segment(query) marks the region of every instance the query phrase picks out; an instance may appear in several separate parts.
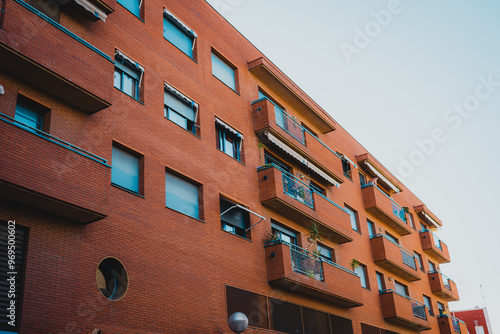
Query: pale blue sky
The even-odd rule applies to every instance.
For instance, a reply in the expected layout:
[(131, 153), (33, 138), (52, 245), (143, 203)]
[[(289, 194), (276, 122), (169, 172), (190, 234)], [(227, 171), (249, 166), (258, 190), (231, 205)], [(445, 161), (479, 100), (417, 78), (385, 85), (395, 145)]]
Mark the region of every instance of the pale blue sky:
[[(354, 137), (395, 174), (400, 176), (401, 159), (423, 162), (403, 182), (445, 223), (439, 234), (450, 249), (453, 263), (442, 265), (441, 270), (457, 282), (461, 300), (449, 304), (452, 310), (484, 306), (480, 288), (481, 283), (494, 331), (500, 331), (500, 296), (500, 253), (498, 209), (500, 183), (496, 170), (500, 165), (499, 148), (500, 99), (500, 2), (492, 0), (455, 0), (431, 1), (401, 0), (397, 6), (390, 7), (391, 1), (369, 0), (347, 1), (331, 0), (207, 0), (215, 7), (244, 35), (330, 114)], [(422, 157), (415, 142), (431, 138), (432, 130), (440, 128), (447, 140), (437, 144), (433, 153)], [(370, 41), (358, 49), (347, 62), (340, 45), (355, 45), (356, 29), (372, 29)], [(467, 117), (460, 116), (461, 122), (444, 119), (445, 115), (457, 118), (458, 114), (446, 110), (464, 102), (471, 111)], [(393, 9), (389, 22), (386, 15), (384, 25), (378, 31), (373, 12)], [(499, 86), (487, 88), (478, 78), (488, 81), (489, 75)], [(474, 98), (478, 84), (481, 100)]]

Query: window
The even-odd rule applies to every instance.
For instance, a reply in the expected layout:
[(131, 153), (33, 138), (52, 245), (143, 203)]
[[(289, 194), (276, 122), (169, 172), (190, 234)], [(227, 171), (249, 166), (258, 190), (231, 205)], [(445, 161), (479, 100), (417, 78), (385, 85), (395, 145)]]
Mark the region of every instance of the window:
[(140, 157), (115, 146), (112, 147), (112, 159), (111, 182), (114, 185), (137, 194), (139, 194), (140, 182)]
[(326, 195), (326, 193), (325, 189), (318, 185), (318, 184), (311, 180), (309, 184), (310, 187), (313, 191), (323, 195)]
[(212, 74), (233, 90), (236, 91), (236, 84), (235, 69), (229, 65), (223, 60), (218, 56), (212, 52)]
[(274, 236), (275, 232), (281, 240), (291, 244), (297, 245), (297, 234), (294, 232), (284, 227), (273, 222), (271, 222), (272, 232)]
[(439, 302), (437, 302), (439, 315), (441, 315), (445, 314), (446, 310), (445, 312), (446, 308), (445, 310), (445, 305)]
[(329, 247), (326, 246), (318, 243), (317, 246), (317, 250), (321, 258), (334, 262), (335, 262), (335, 257), (334, 250)]
[(141, 10), (140, 6), (142, 1), (140, 0), (117, 0), (117, 2), (126, 8), (126, 9), (139, 18), (140, 18), (141, 14)]
[(164, 9), (163, 30), (163, 34), (165, 39), (166, 39), (180, 50), (193, 59), (193, 52), (195, 41), (197, 37), (196, 33), (188, 27), (178, 19), (171, 13), (166, 9)]
[(356, 231), (360, 232), (358, 223), (357, 218), (357, 212), (353, 211), (353, 210), (346, 206), (345, 205), (345, 209), (350, 216), (351, 224), (352, 229)]
[(434, 315), (432, 307), (431, 299), (427, 296), (423, 295), (424, 303), (428, 310), (430, 316), (432, 316)]
[(166, 84), (165, 83), (164, 102), (164, 116), (171, 121), (194, 134), (197, 135), (197, 127), (196, 122), (198, 109), (198, 105), (171, 86)]
[[(15, 120), (20, 123), (29, 127), (42, 131), (43, 127), (43, 120), (44, 116), (49, 110), (49, 109), (19, 94), (18, 96), (15, 113)], [(34, 130), (27, 128), (29, 131), (36, 132)]]
[(101, 261), (96, 272), (96, 283), (101, 293), (109, 300), (119, 300), (123, 298), (127, 291), (129, 283), (127, 271), (121, 262), (115, 258), (109, 257)]
[(386, 238), (390, 240), (394, 243), (399, 245), (399, 240), (395, 237), (386, 231), (385, 234), (386, 234)]
[(248, 211), (242, 209), (234, 206), (237, 205), (223, 198), (220, 198), (220, 206), (221, 218), (222, 228), (223, 230), (242, 237), (247, 239), (247, 232), (245, 231), (249, 226), (249, 215)]
[(395, 288), (396, 292), (405, 296), (409, 296), (408, 288), (407, 286), (396, 281), (395, 282)]
[[(16, 321), (22, 314), (21, 302), (23, 295), (23, 281), (25, 276), (23, 263), (26, 257), (27, 247), (24, 246), (28, 241), (28, 235), (26, 230), (16, 222), (10, 221), (0, 221), (0, 243), (3, 250), (0, 253), (1, 268), (0, 277), (3, 283), (2, 292), (2, 298), (0, 298), (0, 306), (2, 310), (2, 315), (0, 318), (0, 333), (19, 333), (20, 327), (19, 321), (14, 322), (14, 325), (9, 324), (10, 320), (7, 316), (11, 301), (15, 303), (16, 315)], [(7, 272), (13, 272), (17, 273), (15, 278), (14, 285), (16, 292), (14, 296), (8, 296), (10, 285), (7, 280), (11, 275)], [(15, 254), (9, 254), (7, 250), (7, 246), (12, 239), (8, 238), (15, 229)], [(8, 260), (14, 260), (13, 268), (8, 269)]]
[(169, 208), (192, 217), (198, 219), (200, 218), (199, 203), (199, 186), (192, 183), (170, 173), (166, 172), (166, 206)]
[(425, 226), (421, 221), (420, 224), (421, 231), (427, 230), (426, 224)]
[(330, 314), (330, 319), (332, 327), (332, 334), (353, 334), (353, 332), (352, 321), (349, 319), (337, 316)]
[(304, 328), (304, 334), (331, 334), (330, 328), (329, 315), (326, 313), (304, 307), (302, 307), (302, 313)]
[(415, 220), (414, 219), (413, 214), (409, 213), (408, 214), (410, 220), (410, 224), (413, 229), (416, 230)]
[(271, 323), (271, 329), (282, 332), (288, 333), (292, 333), (303, 334), (302, 325), (302, 319), (301, 310), (300, 306), (294, 304), (279, 300), (269, 298), (270, 317)]
[(361, 263), (354, 268), (354, 272), (360, 277), (361, 285), (363, 287), (367, 289), (370, 289), (369, 284), (367, 272), (367, 267)]
[(283, 170), (289, 173), (291, 173), (291, 167), (290, 167), (287, 165), (286, 165), (277, 158), (271, 155), (271, 154), (267, 152), (266, 151), (264, 155), (265, 159), (265, 164), (274, 164), (281, 168)]
[(232, 128), (223, 122), (216, 118), (217, 147), (218, 149), (237, 160), (242, 161), (241, 151), (242, 145), (242, 135), (237, 131)]
[(361, 186), (365, 185), (367, 182), (365, 174), (364, 174), (361, 172), (359, 172), (359, 174), (360, 182)]
[(430, 271), (432, 272), (437, 271), (436, 265), (432, 262), (430, 261), (428, 261)]
[(344, 176), (345, 176), (351, 180), (352, 180), (352, 170), (350, 162), (344, 157), (342, 155), (342, 165)]
[(48, 0), (29, 0), (26, 2), (50, 18), (55, 21), (59, 23), (60, 21), (60, 8), (62, 3), (67, 3), (65, 2), (59, 2)]
[(367, 223), (369, 235), (371, 237), (375, 235), (376, 233), (376, 231), (374, 223), (368, 220), (367, 219)]
[(228, 318), (235, 312), (243, 312), (247, 317), (249, 322), (249, 326), (251, 326), (268, 329), (269, 327), (268, 322), (267, 299), (265, 296), (257, 294), (247, 291), (227, 286), (226, 287)]
[(115, 59), (114, 82), (114, 87), (120, 90), (126, 94), (137, 100), (139, 100), (140, 95), (139, 88), (142, 77), (144, 70), (144, 68), (137, 63), (121, 53), (118, 50)]
[(425, 272), (423, 261), (422, 255), (418, 254), (420, 253), (414, 252), (415, 257), (417, 260), (419, 267), (421, 271)]
[(382, 291), (386, 290), (385, 280), (384, 279), (384, 275), (382, 273), (376, 272), (377, 284), (379, 292)]

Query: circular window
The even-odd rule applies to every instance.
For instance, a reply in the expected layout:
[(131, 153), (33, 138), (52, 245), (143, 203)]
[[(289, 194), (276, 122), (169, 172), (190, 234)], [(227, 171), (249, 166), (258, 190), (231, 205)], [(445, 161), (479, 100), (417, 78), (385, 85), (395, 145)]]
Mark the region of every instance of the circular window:
[(123, 264), (118, 260), (114, 258), (105, 258), (100, 263), (96, 271), (96, 280), (98, 288), (104, 296), (110, 300), (119, 300), (125, 296), (128, 288), (128, 274)]

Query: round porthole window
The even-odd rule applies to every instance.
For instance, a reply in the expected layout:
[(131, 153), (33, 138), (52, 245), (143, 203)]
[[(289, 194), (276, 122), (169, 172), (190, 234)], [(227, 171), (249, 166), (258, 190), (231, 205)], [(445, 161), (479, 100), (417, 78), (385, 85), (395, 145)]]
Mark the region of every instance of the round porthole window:
[(107, 299), (116, 301), (124, 297), (127, 291), (129, 282), (127, 272), (123, 264), (119, 260), (109, 257), (101, 261), (96, 271), (96, 280), (98, 288)]

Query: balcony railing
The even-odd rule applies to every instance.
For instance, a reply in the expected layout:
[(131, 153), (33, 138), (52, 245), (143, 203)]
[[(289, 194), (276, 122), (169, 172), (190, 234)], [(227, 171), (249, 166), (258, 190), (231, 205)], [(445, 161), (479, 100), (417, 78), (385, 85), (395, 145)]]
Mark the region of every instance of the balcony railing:
[(290, 244), (290, 251), (291, 255), (292, 267), (293, 271), (300, 273), (312, 278), (322, 281), (323, 277), (322, 262), (320, 258), (312, 253), (311, 253), (306, 250), (296, 246)]
[[(282, 174), (283, 182), (284, 193), (297, 200), (307, 205), (312, 208), (314, 208), (313, 198), (312, 196), (312, 192), (308, 185), (304, 183), (297, 178), (293, 175), (281, 169)], [(275, 165), (277, 169), (278, 167)]]
[(379, 238), (377, 237), (382, 237), (389, 241), (393, 244), (400, 248), (403, 263), (408, 266), (415, 270), (417, 269), (416, 267), (415, 258), (414, 254), (407, 250), (397, 243), (383, 234), (375, 234), (370, 237), (370, 239)]
[(372, 186), (385, 196), (391, 201), (392, 209), (392, 211), (395, 216), (406, 224), (407, 224), (406, 213), (406, 211), (397, 203), (389, 196), (374, 184), (372, 183), (367, 183), (363, 185), (362, 184), (361, 189), (366, 188)]
[(391, 289), (387, 289), (387, 290), (380, 291), (380, 294), (393, 293), (405, 298), (412, 302), (411, 303), (411, 304), (413, 315), (418, 318), (425, 320), (427, 320), (426, 306), (423, 303), (416, 300), (404, 294), (403, 294)]
[(439, 237), (435, 234), (429, 230), (428, 229), (424, 229), (419, 232), (430, 232), (428, 233), (432, 234), (435, 247), (436, 247), (440, 250), (443, 250), (442, 247), (441, 241)]
[(458, 319), (454, 318), (452, 318), (452, 323), (454, 331), (458, 333), (461, 333), (460, 327), (460, 323)]
[(451, 288), (450, 281), (454, 281), (453, 280), (444, 274), (436, 270), (432, 271), (429, 271), (428, 274), (433, 274), (438, 273), (442, 278), (444, 288), (451, 291), (452, 290)]
[[(440, 325), (441, 333), (451, 333), (451, 327), (453, 330), (453, 332), (457, 333), (461, 333), (468, 334), (467, 328), (465, 322), (451, 315), (447, 314), (442, 314), (438, 316), (438, 319), (440, 319)], [(446, 320), (447, 321), (443, 321), (441, 320)]]

